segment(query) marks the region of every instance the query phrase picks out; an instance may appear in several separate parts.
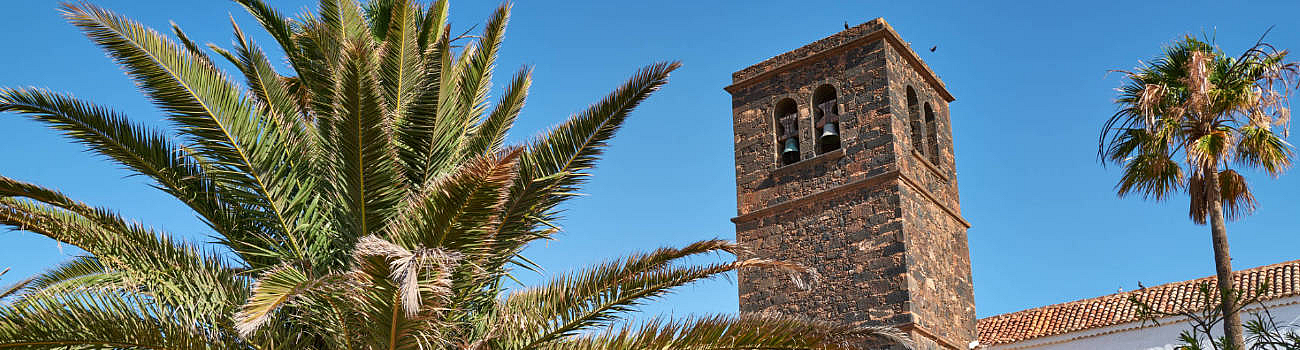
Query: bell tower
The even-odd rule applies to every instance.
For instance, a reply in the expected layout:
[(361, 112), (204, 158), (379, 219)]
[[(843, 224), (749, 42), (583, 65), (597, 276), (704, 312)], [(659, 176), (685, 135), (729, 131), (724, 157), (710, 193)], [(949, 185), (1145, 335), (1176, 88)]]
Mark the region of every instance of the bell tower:
[(733, 84), (725, 88), (732, 95), (738, 203), (737, 240), (756, 256), (800, 263), (818, 270), (821, 282), (809, 290), (798, 289), (783, 275), (769, 271), (741, 271), (738, 277), (741, 312), (776, 312), (863, 325), (890, 325), (906, 331), (917, 343), (917, 349), (964, 349), (976, 338), (973, 293), (966, 229), (970, 226), (960, 215), (948, 104), (954, 100), (940, 80), (883, 19), (878, 18), (733, 73)]

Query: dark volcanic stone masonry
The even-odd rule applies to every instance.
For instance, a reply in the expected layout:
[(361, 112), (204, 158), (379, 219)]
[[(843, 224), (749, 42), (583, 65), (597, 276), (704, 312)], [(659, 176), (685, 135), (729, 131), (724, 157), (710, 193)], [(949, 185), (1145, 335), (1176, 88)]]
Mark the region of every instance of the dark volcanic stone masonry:
[[(822, 282), (808, 290), (797, 289), (786, 275), (770, 271), (746, 270), (738, 274), (741, 312), (781, 312), (855, 324), (890, 325), (906, 330), (917, 342), (918, 349), (963, 349), (976, 338), (973, 296), (965, 220), (961, 218), (954, 165), (948, 105), (953, 99), (941, 82), (884, 20), (878, 18), (734, 73), (733, 84), (725, 89), (732, 94), (738, 202), (737, 239), (758, 257), (779, 259), (817, 268)], [(840, 149), (819, 154), (814, 104), (822, 102), (826, 84), (834, 89), (839, 115)], [(783, 166), (777, 142), (777, 104), (790, 98), (796, 107), (800, 161)], [(909, 107), (908, 87), (916, 97)]]

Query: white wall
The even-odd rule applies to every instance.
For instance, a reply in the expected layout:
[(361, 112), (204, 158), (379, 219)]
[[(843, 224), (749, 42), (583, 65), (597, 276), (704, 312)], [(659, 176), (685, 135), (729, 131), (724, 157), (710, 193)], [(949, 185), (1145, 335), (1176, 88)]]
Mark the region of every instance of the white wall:
[[(1181, 318), (1162, 318), (1157, 326), (1148, 321), (1144, 326), (1141, 322), (1136, 322), (1029, 340), (1016, 343), (1004, 344), (986, 347), (990, 350), (1031, 349), (1038, 350), (1092, 350), (1103, 349), (1126, 350), (1173, 350), (1181, 332), (1190, 329), (1190, 325)], [(1296, 296), (1272, 301), (1264, 303), (1278, 324), (1300, 324), (1300, 296)], [(1243, 314), (1243, 321), (1253, 320), (1253, 316)], [(1259, 312), (1258, 308), (1246, 309), (1247, 312)]]

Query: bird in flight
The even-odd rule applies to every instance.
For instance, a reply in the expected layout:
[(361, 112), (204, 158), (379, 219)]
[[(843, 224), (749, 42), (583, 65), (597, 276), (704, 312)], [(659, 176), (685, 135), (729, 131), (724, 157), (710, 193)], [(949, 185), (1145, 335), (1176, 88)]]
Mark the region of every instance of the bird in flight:
[(937, 44), (936, 46), (932, 46), (929, 50), (931, 52), (935, 52), (937, 49)]

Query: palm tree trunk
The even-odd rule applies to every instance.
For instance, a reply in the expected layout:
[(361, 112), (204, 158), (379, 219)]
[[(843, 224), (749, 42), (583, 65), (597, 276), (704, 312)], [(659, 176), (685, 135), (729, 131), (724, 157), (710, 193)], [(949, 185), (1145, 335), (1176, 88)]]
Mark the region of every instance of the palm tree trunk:
[(1217, 284), (1220, 291), (1224, 316), (1224, 334), (1231, 346), (1229, 349), (1244, 350), (1244, 345), (1242, 325), (1235, 296), (1232, 287), (1233, 273), (1224, 217), (1222, 207), (1223, 203), (1220, 191), (1220, 183), (1217, 168), (1208, 173), (1209, 189), (1208, 198), (1210, 202), (1209, 211), (1213, 250), (1216, 266)]

